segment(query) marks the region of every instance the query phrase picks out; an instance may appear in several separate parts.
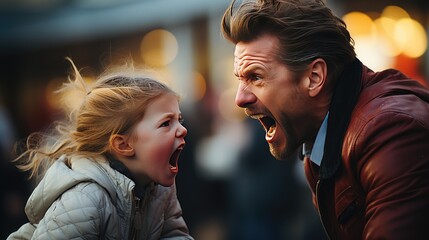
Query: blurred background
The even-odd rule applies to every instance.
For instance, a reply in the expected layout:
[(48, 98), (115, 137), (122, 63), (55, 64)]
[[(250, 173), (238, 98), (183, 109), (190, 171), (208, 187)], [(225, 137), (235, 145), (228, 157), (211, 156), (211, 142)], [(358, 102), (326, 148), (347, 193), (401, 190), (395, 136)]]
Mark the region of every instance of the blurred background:
[[(311, 196), (303, 177), (301, 162), (295, 158), (290, 161), (277, 161), (270, 156), (262, 128), (254, 121), (249, 121), (233, 103), (237, 81), (233, 74), (233, 45), (222, 38), (220, 31), (220, 19), (230, 0), (0, 0), (0, 148), (1, 152), (0, 195), (1, 218), (0, 235), (2, 239), (27, 221), (24, 212), (24, 205), (35, 184), (27, 180), (25, 173), (18, 172), (10, 162), (14, 143), (25, 138), (29, 133), (45, 129), (54, 120), (61, 117), (56, 96), (53, 91), (66, 81), (71, 68), (65, 57), (71, 57), (89, 82), (108, 65), (119, 63), (124, 59), (133, 59), (135, 64), (151, 68), (183, 96), (181, 107), (188, 130), (187, 145), (180, 159), (181, 170), (176, 180), (184, 217), (193, 236), (198, 240), (250, 239), (325, 239), (318, 217), (311, 203)], [(358, 57), (373, 70), (395, 67), (425, 85), (429, 76), (427, 45), (429, 25), (429, 1), (423, 0), (393, 1), (348, 0), (350, 1), (328, 0), (327, 4), (346, 22), (355, 41)]]

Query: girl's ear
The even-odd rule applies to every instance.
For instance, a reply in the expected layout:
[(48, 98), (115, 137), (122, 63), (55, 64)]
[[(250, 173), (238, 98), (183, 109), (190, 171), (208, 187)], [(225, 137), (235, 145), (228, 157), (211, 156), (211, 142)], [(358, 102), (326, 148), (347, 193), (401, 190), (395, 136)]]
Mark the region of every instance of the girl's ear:
[(129, 140), (128, 136), (126, 136), (118, 134), (115, 134), (111, 136), (109, 142), (111, 150), (115, 153), (121, 155), (119, 156), (132, 157), (135, 155), (135, 151), (133, 147), (130, 145), (128, 140)]

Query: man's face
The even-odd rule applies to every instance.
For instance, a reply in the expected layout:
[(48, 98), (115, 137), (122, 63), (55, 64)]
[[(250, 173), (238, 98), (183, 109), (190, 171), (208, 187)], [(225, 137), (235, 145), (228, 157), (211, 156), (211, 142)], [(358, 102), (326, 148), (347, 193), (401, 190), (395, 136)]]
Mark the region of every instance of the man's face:
[(271, 154), (278, 159), (284, 159), (289, 156), (291, 156), (304, 141), (308, 134), (307, 126), (312, 120), (309, 116), (311, 110), (305, 71), (300, 74), (295, 73), (289, 70), (286, 65), (277, 60), (275, 53), (278, 45), (278, 39), (270, 35), (264, 35), (253, 41), (249, 42), (240, 42), (236, 44), (235, 52), (234, 71), (239, 80), (239, 84), (235, 101), (238, 106), (245, 109), (246, 114), (254, 119), (258, 119), (266, 131), (265, 138), (270, 147)]

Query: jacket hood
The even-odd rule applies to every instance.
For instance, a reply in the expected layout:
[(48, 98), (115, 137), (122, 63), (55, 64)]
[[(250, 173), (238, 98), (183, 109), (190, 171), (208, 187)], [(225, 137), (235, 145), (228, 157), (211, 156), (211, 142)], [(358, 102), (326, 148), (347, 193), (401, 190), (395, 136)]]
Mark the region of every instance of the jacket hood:
[[(60, 197), (63, 193), (77, 185), (84, 182), (94, 182), (105, 188), (111, 198), (113, 203), (116, 204), (119, 195), (128, 196), (127, 191), (132, 189), (134, 187), (134, 183), (128, 178), (111, 168), (110, 167), (106, 159), (101, 157), (95, 160), (78, 157), (71, 157), (71, 167), (66, 164), (67, 156), (63, 156), (56, 160), (48, 170), (41, 181), (34, 190), (28, 200), (25, 209), (25, 211), (29, 219), (30, 223), (38, 223), (43, 217), (48, 209), (55, 200)], [(117, 187), (118, 184), (125, 186), (121, 188)]]

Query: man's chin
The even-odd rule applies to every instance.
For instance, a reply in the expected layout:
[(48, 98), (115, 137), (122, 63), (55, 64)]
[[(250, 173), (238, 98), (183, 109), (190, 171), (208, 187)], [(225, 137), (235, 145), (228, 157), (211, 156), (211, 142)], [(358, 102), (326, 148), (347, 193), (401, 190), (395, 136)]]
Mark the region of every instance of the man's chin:
[(283, 153), (279, 149), (274, 147), (273, 145), (269, 144), (270, 152), (273, 157), (278, 160), (285, 160), (285, 157)]
[(293, 160), (296, 156), (295, 151), (290, 152), (285, 149), (284, 150), (277, 148), (270, 144), (269, 143), (270, 152), (273, 157), (278, 160)]

